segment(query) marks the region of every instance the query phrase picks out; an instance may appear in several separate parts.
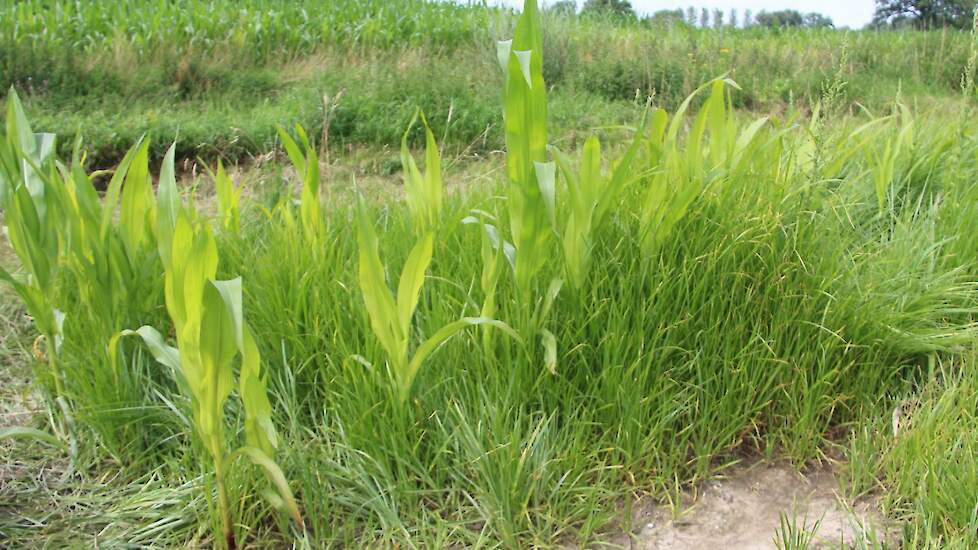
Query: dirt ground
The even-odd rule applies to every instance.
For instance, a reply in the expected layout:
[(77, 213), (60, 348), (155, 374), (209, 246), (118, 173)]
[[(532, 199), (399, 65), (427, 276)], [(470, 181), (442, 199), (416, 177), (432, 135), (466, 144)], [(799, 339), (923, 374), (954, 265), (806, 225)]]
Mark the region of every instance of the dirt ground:
[(878, 540), (885, 528), (883, 520), (870, 502), (861, 502), (850, 508), (838, 496), (838, 480), (833, 472), (826, 468), (802, 475), (790, 466), (759, 463), (729, 470), (723, 478), (706, 482), (694, 502), (676, 516), (662, 506), (646, 506), (641, 509), (634, 521), (635, 530), (629, 535), (624, 535), (616, 543), (629, 550), (706, 550), (711, 549), (734, 550), (765, 550), (779, 547), (775, 541), (785, 530), (781, 528), (783, 518), (794, 527), (786, 529), (810, 540), (811, 548), (844, 548), (861, 547), (860, 543)]

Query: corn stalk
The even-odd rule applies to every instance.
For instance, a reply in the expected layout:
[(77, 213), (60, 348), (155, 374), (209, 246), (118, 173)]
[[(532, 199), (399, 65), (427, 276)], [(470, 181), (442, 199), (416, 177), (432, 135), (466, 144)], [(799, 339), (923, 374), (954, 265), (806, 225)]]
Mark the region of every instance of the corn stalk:
[(528, 0), (518, 21), (513, 40), (498, 43), (497, 53), (505, 74), (504, 113), (510, 230), (516, 253), (515, 267), (517, 286), (524, 298), (529, 298), (534, 279), (546, 263), (553, 234), (555, 202), (555, 166), (547, 160), (547, 105), (546, 88), (542, 73), (543, 61), (542, 38), (537, 1)]
[[(109, 344), (114, 366), (120, 337), (130, 335), (139, 335), (159, 363), (169, 367), (190, 399), (195, 430), (214, 467), (224, 539), (229, 548), (236, 548), (226, 485), (227, 468), (237, 457), (244, 456), (263, 469), (278, 491), (279, 497), (298, 524), (303, 525), (298, 507), (281, 471), (273, 459), (278, 439), (271, 417), (271, 408), (262, 374), (259, 351), (253, 334), (243, 318), (241, 279), (217, 281), (218, 253), (216, 243), (209, 227), (196, 218), (196, 213), (180, 205), (174, 179), (161, 177), (157, 215), (160, 255), (164, 263), (166, 306), (176, 333), (177, 347), (169, 346), (157, 330), (149, 326), (123, 331)], [(238, 394), (245, 411), (245, 445), (232, 452), (228, 448), (225, 433), (224, 406), (233, 389), (233, 363), (239, 355), (241, 364), (238, 379)], [(164, 172), (172, 172), (172, 156), (170, 166), (164, 166)]]

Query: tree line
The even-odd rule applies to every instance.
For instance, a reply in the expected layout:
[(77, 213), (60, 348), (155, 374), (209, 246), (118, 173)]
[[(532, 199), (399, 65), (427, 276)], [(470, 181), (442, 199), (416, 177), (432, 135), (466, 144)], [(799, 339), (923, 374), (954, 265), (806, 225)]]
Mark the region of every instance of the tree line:
[(739, 27), (761, 26), (766, 27), (830, 27), (835, 26), (830, 18), (818, 13), (804, 13), (789, 9), (770, 12), (760, 11), (755, 15), (749, 8), (741, 14), (737, 9), (732, 9), (727, 12), (717, 9), (697, 8), (659, 10), (644, 18), (640, 18), (628, 0), (586, 0), (578, 11), (578, 3), (573, 0), (560, 0), (550, 5), (549, 11), (567, 15), (596, 16), (618, 18), (625, 20), (637, 20), (642, 19), (655, 24), (681, 24), (706, 28)]
[[(569, 15), (594, 16), (616, 18), (625, 21), (646, 21), (653, 24), (666, 25), (684, 25), (703, 28), (746, 27), (756, 26), (771, 28), (818, 28), (835, 27), (832, 19), (820, 13), (803, 13), (793, 9), (753, 12), (748, 9), (741, 14), (736, 8), (728, 11), (695, 7), (659, 10), (645, 17), (639, 17), (629, 0), (585, 0), (579, 9), (576, 0), (559, 0), (549, 6), (551, 12)], [(926, 29), (947, 27), (956, 28), (970, 28), (978, 19), (974, 19), (978, 0), (876, 0), (875, 14), (870, 27), (878, 29), (893, 28), (913, 28)]]

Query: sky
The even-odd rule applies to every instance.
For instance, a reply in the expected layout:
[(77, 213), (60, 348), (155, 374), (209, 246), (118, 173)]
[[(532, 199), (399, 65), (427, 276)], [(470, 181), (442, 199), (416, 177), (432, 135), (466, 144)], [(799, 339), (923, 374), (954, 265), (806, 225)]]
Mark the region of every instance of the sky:
[[(784, 9), (793, 9), (803, 13), (818, 12), (830, 17), (837, 27), (861, 28), (872, 19), (875, 5), (874, 0), (685, 0), (630, 0), (633, 7), (641, 14), (649, 14), (659, 10), (680, 8), (684, 10), (692, 5), (699, 15), (700, 8), (721, 9), (728, 15), (731, 8), (737, 9), (738, 15), (742, 17), (744, 12), (749, 9), (755, 14), (762, 10), (773, 11)], [(522, 6), (522, 0), (489, 0), (489, 4), (504, 5), (518, 7)], [(541, 4), (550, 4), (554, 0), (542, 0)], [(583, 0), (578, 0), (578, 5), (583, 4)]]

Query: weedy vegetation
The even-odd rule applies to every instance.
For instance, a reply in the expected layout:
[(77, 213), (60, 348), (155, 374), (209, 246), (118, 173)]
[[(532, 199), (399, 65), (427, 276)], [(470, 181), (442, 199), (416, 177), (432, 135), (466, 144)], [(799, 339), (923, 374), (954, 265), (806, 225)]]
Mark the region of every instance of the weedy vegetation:
[[(177, 184), (182, 147), (153, 133), (131, 141), (112, 170), (97, 170), (80, 138), (60, 147), (52, 134), (34, 132), (16, 91), (9, 91), (0, 152), (0, 208), (10, 257), (0, 248), (3, 313), (22, 303), (35, 331), (33, 374), (46, 416), (0, 431), (2, 449), (40, 448), (69, 462), (56, 502), (90, 502), (105, 479), (120, 490), (92, 513), (37, 520), (32, 490), (16, 485), (23, 503), (0, 515), (0, 542), (225, 547), (592, 547), (629, 528), (631, 503), (645, 496), (678, 508), (688, 488), (749, 456), (776, 457), (799, 466), (847, 454), (845, 494), (854, 499), (874, 494), (909, 548), (975, 546), (975, 343), (978, 311), (978, 133), (974, 124), (974, 54), (953, 100), (933, 111), (899, 96), (850, 113), (840, 105), (841, 79), (806, 100), (764, 116), (738, 109), (751, 86), (733, 72), (690, 73), (681, 97), (643, 99), (572, 140), (553, 131), (556, 106), (570, 93), (551, 83), (580, 77), (554, 72), (551, 30), (568, 24), (527, 0), (508, 41), (498, 43), (493, 119), (505, 154), (484, 184), (461, 186), (438, 123), (448, 117), (419, 100), (398, 127), (376, 134), (393, 147), (403, 189), (386, 192), (332, 175), (321, 128), (285, 115), (271, 125), (289, 163), (281, 190), (252, 190), (219, 160), (187, 186)], [(204, 2), (175, 21), (160, 16), (131, 33), (118, 20), (145, 3), (133, 0), (122, 11), (64, 2), (60, 13), (26, 1), (3, 13), (21, 22), (9, 33), (40, 32), (47, 49), (137, 48), (141, 54), (193, 43), (208, 51), (250, 45), (260, 60), (315, 44), (394, 47), (489, 42), (488, 11), (423, 2), (405, 19), (373, 2), (340, 2), (341, 8), (303, 15), (289, 5), (274, 19), (250, 1), (229, 12), (227, 2)], [(785, 517), (775, 543), (791, 548), (811, 545), (809, 528)], [(366, 28), (353, 25), (352, 5), (383, 14)], [(618, 59), (608, 53), (592, 69), (608, 70)], [(598, 23), (582, 23), (581, 33), (607, 30)], [(221, 15), (208, 25), (193, 27), (210, 12)], [(92, 24), (85, 33), (63, 21)], [(494, 62), (484, 43), (476, 52)]]

